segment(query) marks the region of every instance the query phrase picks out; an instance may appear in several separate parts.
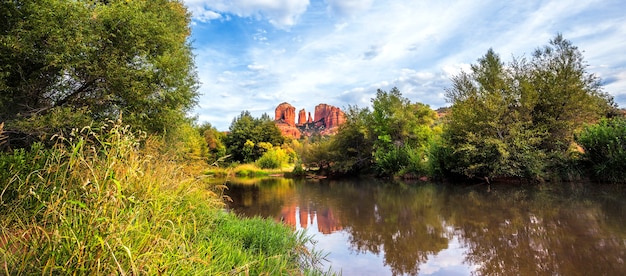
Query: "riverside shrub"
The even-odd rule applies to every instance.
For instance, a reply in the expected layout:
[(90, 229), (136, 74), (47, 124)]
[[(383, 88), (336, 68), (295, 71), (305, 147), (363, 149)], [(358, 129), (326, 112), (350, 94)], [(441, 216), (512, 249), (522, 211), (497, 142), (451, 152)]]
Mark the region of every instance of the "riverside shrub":
[(599, 180), (614, 182), (626, 182), (626, 118), (614, 118), (612, 119), (602, 119), (599, 123), (585, 127), (580, 134), (576, 136), (576, 140), (584, 150), (582, 163), (588, 167), (592, 176)]

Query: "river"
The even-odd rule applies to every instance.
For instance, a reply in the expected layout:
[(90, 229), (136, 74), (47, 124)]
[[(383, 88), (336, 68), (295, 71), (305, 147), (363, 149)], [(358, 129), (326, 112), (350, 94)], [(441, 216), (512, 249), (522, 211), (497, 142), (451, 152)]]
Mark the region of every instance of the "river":
[(305, 229), (317, 241), (314, 247), (327, 253), (326, 269), (345, 275), (626, 275), (626, 198), (624, 190), (614, 186), (600, 186), (589, 184), (505, 185), (495, 186), (489, 191), (485, 185), (472, 186), (428, 183), (408, 183), (371, 179), (337, 180), (299, 180), (280, 178), (251, 180), (230, 180), (226, 193), (232, 200), (228, 207), (233, 211), (244, 216), (259, 216), (271, 218), (289, 225), (295, 230)]

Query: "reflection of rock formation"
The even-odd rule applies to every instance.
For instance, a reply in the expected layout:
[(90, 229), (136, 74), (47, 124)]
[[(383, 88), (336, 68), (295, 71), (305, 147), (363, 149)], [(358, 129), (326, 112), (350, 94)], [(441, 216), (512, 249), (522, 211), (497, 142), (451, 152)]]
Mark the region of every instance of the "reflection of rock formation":
[(338, 219), (334, 217), (332, 210), (329, 208), (316, 212), (317, 216), (316, 215), (318, 227), (319, 231), (325, 234), (329, 234), (337, 231), (342, 229), (342, 227), (339, 223)]
[(309, 136), (315, 133), (319, 133), (323, 135), (335, 134), (339, 126), (345, 122), (345, 115), (340, 108), (326, 104), (320, 104), (315, 107), (314, 118), (310, 118), (312, 113), (308, 112), (308, 119), (306, 109), (301, 109), (298, 113), (298, 119), (296, 125), (295, 112), (295, 107), (285, 102), (277, 106), (275, 110), (275, 121), (280, 130), (283, 135), (294, 138), (299, 138), (303, 135)]
[(280, 214), (282, 222), (295, 228), (307, 228), (317, 223), (318, 231), (324, 234), (330, 234), (340, 230), (343, 228), (340, 223), (339, 219), (335, 217), (331, 209), (326, 207), (322, 210), (317, 210), (314, 208), (308, 208), (300, 207), (295, 203), (283, 207)]

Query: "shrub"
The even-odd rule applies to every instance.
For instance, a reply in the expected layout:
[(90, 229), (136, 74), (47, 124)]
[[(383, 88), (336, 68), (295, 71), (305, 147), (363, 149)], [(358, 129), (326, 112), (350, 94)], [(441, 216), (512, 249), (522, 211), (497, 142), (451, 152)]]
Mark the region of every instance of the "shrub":
[(626, 119), (622, 118), (616, 118), (612, 119), (604, 119), (597, 124), (586, 126), (580, 134), (576, 136), (576, 140), (584, 150), (583, 156), (583, 164), (589, 168), (591, 174), (599, 180), (615, 182), (626, 182)]
[(280, 148), (275, 147), (270, 149), (263, 154), (256, 162), (257, 166), (263, 169), (274, 169), (281, 168), (284, 164), (288, 162), (289, 158), (288, 154), (284, 150)]

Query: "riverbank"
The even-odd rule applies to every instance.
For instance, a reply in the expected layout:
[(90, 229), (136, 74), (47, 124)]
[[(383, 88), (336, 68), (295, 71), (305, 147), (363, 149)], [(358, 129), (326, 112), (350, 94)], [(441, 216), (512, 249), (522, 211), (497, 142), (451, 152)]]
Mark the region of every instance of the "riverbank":
[(163, 151), (164, 145), (158, 139), (137, 137), (126, 128), (116, 125), (108, 130), (92, 130), (87, 128), (58, 139), (53, 149), (35, 145), (30, 149), (0, 154), (0, 183), (4, 183), (0, 196), (0, 274), (150, 274), (214, 275), (227, 274), (299, 274), (306, 271), (316, 273), (315, 266), (320, 258), (306, 248), (308, 238), (272, 221), (255, 218), (247, 219), (225, 212), (220, 188), (205, 181), (204, 177), (198, 177), (205, 166), (199, 161), (177, 160)]

